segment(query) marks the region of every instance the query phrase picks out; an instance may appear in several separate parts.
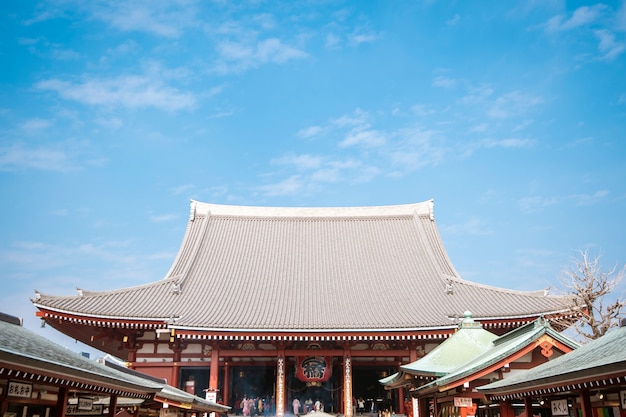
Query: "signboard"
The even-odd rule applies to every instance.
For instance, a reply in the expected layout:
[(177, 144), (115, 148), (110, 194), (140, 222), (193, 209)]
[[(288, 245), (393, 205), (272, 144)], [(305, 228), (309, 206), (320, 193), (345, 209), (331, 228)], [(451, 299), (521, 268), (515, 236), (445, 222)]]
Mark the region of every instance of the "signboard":
[(621, 407), (622, 409), (626, 409), (626, 391), (620, 391), (619, 396), (620, 394), (620, 401)]
[(454, 397), (454, 406), (457, 407), (472, 407), (472, 398), (470, 397)]
[(77, 406), (78, 410), (84, 411), (88, 411), (92, 410), (93, 406), (93, 399), (85, 397), (79, 397), (78, 399)]
[(555, 400), (551, 401), (551, 407), (552, 415), (555, 416), (569, 415), (569, 411), (568, 406), (567, 399), (562, 399), (564, 400)]
[(31, 398), (32, 394), (32, 384), (23, 383), (11, 381), (9, 381), (7, 393), (7, 396), (14, 397)]
[(298, 357), (296, 368), (296, 376), (300, 381), (307, 382), (325, 382), (330, 378), (332, 373), (331, 358), (323, 356), (314, 356), (312, 357)]
[(66, 410), (65, 415), (70, 416), (98, 416), (103, 414), (104, 405), (100, 404), (94, 404), (90, 410), (84, 410), (80, 409), (78, 404), (70, 404), (66, 406)]

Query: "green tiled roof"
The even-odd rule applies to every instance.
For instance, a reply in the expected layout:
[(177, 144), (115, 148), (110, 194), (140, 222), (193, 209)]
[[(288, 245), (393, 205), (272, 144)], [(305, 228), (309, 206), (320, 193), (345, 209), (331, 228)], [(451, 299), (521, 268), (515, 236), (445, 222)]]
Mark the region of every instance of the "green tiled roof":
[(498, 336), (484, 329), (481, 325), (472, 319), (471, 313), (466, 312), (465, 317), (454, 334), (447, 339), (422, 358), (409, 364), (401, 366), (400, 370), (406, 373), (414, 375), (437, 376), (441, 376), (445, 375), (476, 357), (492, 347), (492, 343)]
[(482, 392), (489, 394), (499, 394), (509, 392), (538, 389), (543, 386), (576, 383), (578, 379), (589, 380), (593, 378), (602, 378), (609, 375), (620, 374), (626, 378), (626, 327), (622, 327), (609, 332), (602, 337), (590, 342), (571, 352), (529, 370), (478, 388)]
[(504, 335), (494, 341), (492, 348), (449, 373), (435, 382), (439, 386), (445, 386), (486, 368), (503, 360), (538, 340), (542, 335), (547, 335), (574, 349), (579, 347), (578, 343), (565, 337), (554, 330), (546, 320), (539, 318), (534, 322), (530, 323)]

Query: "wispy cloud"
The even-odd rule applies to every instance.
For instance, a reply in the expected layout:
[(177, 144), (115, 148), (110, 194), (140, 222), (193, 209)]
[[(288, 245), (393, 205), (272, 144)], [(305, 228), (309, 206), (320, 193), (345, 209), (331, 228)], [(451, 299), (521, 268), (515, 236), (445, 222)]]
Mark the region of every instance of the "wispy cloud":
[(322, 164), (322, 159), (321, 157), (308, 154), (298, 154), (300, 155), (289, 154), (272, 160), (271, 163), (281, 165), (291, 165), (298, 169), (302, 169), (307, 170), (319, 168)]
[(456, 83), (456, 80), (452, 78), (443, 76), (436, 76), (431, 84), (435, 87), (445, 88), (447, 89), (455, 87)]
[(323, 133), (327, 129), (321, 126), (310, 126), (299, 130), (296, 134), (296, 136), (302, 138), (306, 139), (311, 138), (318, 136)]
[(518, 200), (518, 205), (521, 211), (525, 213), (532, 213), (542, 211), (549, 207), (564, 203), (568, 204), (572, 204), (580, 206), (587, 206), (595, 204), (605, 200), (610, 194), (609, 190), (603, 189), (590, 193), (579, 193), (567, 195), (556, 195), (548, 196), (534, 195), (525, 197)]
[(6, 146), (0, 146), (0, 171), (34, 170), (64, 172), (79, 168), (72, 160), (72, 158), (65, 149), (53, 146), (43, 147), (35, 147), (20, 143), (16, 143)]
[(53, 124), (50, 120), (39, 118), (34, 118), (29, 120), (28, 120), (21, 125), (20, 130), (27, 133), (39, 132), (42, 130), (49, 128)]
[(449, 26), (456, 26), (460, 20), (461, 18), (459, 14), (457, 13), (451, 18), (446, 21), (446, 25)]
[(367, 31), (358, 30), (348, 36), (348, 41), (349, 45), (355, 46), (359, 46), (361, 44), (366, 43), (370, 43), (374, 42), (378, 39), (380, 35), (372, 31), (367, 30)]
[(78, 82), (72, 82), (56, 78), (40, 81), (34, 87), (39, 90), (56, 92), (62, 98), (90, 105), (100, 106), (134, 108), (151, 107), (167, 111), (175, 111), (189, 109), (195, 106), (196, 98), (193, 94), (183, 92), (173, 87), (164, 84), (162, 80), (148, 76), (125, 75), (113, 78), (100, 78), (94, 77)]
[(143, 0), (130, 2), (78, 2), (78, 7), (86, 13), (90, 14), (92, 19), (100, 20), (120, 31), (143, 32), (162, 37), (175, 38), (181, 36), (184, 30), (198, 26), (197, 11), (195, 4), (187, 1), (179, 0), (164, 2), (157, 2)]
[(489, 235), (493, 234), (493, 230), (490, 229), (488, 224), (482, 220), (478, 218), (469, 218), (463, 223), (453, 224), (444, 228), (445, 232), (452, 235), (458, 235), (463, 234), (468, 235)]
[(550, 32), (567, 31), (581, 26), (590, 24), (598, 20), (602, 13), (606, 10), (606, 6), (602, 4), (597, 4), (592, 6), (582, 6), (575, 10), (569, 18), (565, 16), (561, 15), (554, 16), (546, 22), (544, 26), (546, 31)]
[(294, 175), (284, 180), (276, 183), (270, 184), (262, 185), (256, 188), (257, 191), (266, 196), (272, 197), (284, 195), (293, 195), (296, 193), (301, 191), (304, 185), (302, 178), (298, 175)]
[(279, 39), (275, 38), (271, 38), (263, 40), (245, 43), (237, 41), (222, 41), (218, 43), (216, 48), (218, 53), (218, 63), (214, 66), (214, 70), (223, 74), (234, 72), (240, 72), (266, 64), (272, 63), (277, 64), (282, 64), (291, 60), (307, 58), (308, 54), (302, 50), (285, 44)]
[(508, 139), (485, 139), (480, 142), (480, 147), (491, 148), (515, 148), (528, 148), (534, 146), (537, 140), (530, 139), (506, 138)]
[(507, 118), (526, 114), (526, 112), (540, 104), (544, 101), (542, 97), (520, 91), (513, 91), (511, 92), (497, 97), (488, 110), (487, 114), (492, 117), (497, 118)]
[(620, 42), (615, 40), (615, 35), (607, 30), (597, 30), (593, 32), (599, 40), (598, 48), (601, 55), (601, 59), (606, 60), (612, 60), (623, 53), (626, 49), (626, 42)]
[(387, 141), (386, 135), (384, 132), (377, 130), (369, 129), (365, 128), (356, 128), (349, 132), (343, 140), (339, 144), (340, 149), (354, 146), (377, 147), (385, 145)]
[(149, 216), (149, 220), (152, 222), (157, 223), (161, 223), (179, 219), (177, 215), (169, 214), (162, 214), (160, 215), (152, 214), (150, 215)]

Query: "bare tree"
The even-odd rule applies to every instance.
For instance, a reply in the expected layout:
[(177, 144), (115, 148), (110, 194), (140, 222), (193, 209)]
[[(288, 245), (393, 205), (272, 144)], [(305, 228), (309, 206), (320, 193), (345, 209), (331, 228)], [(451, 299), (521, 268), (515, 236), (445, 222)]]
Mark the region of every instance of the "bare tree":
[(619, 269), (615, 266), (608, 270), (603, 270), (601, 265), (599, 256), (591, 257), (586, 250), (579, 250), (578, 256), (570, 267), (562, 272), (561, 283), (566, 294), (571, 297), (572, 308), (580, 314), (580, 318), (570, 328), (577, 334), (588, 340), (596, 339), (602, 336), (610, 329), (618, 325), (621, 311), (625, 303), (618, 298), (608, 302), (604, 299), (615, 289), (626, 274), (626, 265)]

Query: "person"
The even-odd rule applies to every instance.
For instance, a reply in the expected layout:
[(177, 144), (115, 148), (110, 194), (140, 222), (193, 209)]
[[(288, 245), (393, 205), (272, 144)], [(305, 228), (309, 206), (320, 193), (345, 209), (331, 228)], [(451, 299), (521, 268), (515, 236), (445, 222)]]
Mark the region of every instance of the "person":
[(365, 402), (363, 398), (361, 397), (359, 397), (358, 402), (358, 407), (359, 415), (362, 415), (365, 409)]
[(300, 408), (301, 404), (298, 398), (294, 398), (293, 403), (292, 401), (293, 411), (296, 416), (298, 416), (300, 412)]
[(315, 406), (315, 411), (320, 412), (318, 411), (323, 411), (323, 406), (320, 400), (318, 399), (316, 399)]
[(250, 416), (250, 404), (246, 396), (244, 396), (241, 406), (242, 406), (242, 412), (244, 417), (246, 417)]
[(309, 413), (313, 411), (313, 402), (311, 398), (310, 398), (306, 400), (305, 401), (305, 413)]
[(263, 400), (263, 409), (264, 417), (268, 417), (269, 413), (270, 415), (271, 408), (270, 401), (268, 397), (265, 397), (267, 398)]

